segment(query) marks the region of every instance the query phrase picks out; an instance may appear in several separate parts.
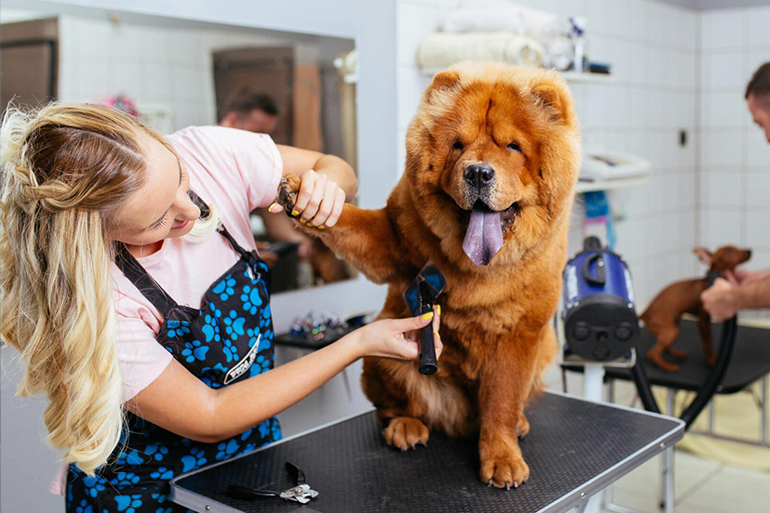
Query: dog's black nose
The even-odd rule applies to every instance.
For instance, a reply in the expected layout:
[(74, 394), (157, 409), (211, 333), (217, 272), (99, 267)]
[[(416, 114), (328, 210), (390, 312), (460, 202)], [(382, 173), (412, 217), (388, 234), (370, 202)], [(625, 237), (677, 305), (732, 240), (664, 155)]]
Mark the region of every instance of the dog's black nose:
[(488, 164), (472, 164), (467, 166), (464, 172), (464, 176), (466, 183), (477, 191), (480, 191), (483, 187), (487, 185), (494, 179), (495, 172)]

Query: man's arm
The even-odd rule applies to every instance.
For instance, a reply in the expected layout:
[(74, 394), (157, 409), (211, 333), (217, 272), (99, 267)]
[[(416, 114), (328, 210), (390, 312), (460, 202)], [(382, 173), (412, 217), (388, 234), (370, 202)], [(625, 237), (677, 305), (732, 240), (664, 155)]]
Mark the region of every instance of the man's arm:
[(739, 310), (746, 309), (766, 308), (770, 307), (770, 279), (766, 278), (748, 283), (743, 285), (720, 278), (716, 280), (713, 286), (704, 291), (701, 295), (701, 299), (705, 308), (715, 322), (721, 322), (730, 318)]

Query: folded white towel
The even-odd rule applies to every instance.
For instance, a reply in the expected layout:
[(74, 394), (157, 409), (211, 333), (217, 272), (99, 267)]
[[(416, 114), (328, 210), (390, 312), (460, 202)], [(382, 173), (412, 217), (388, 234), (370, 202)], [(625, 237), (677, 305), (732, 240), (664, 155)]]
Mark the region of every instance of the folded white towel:
[(539, 66), (543, 64), (544, 54), (543, 47), (534, 40), (528, 37), (508, 32), (494, 32), (492, 33), (438, 33), (428, 36), (421, 42), (417, 55), (417, 62), (424, 69), (437, 69), (444, 68), (456, 62), (467, 60), (480, 60), (497, 61), (523, 65)]
[(555, 29), (557, 25), (555, 14), (523, 6), (506, 4), (508, 5), (495, 7), (489, 6), (485, 8), (479, 7), (463, 7), (445, 14), (442, 24), (442, 32), (483, 32), (498, 31), (511, 32), (528, 36), (540, 41), (541, 37)]

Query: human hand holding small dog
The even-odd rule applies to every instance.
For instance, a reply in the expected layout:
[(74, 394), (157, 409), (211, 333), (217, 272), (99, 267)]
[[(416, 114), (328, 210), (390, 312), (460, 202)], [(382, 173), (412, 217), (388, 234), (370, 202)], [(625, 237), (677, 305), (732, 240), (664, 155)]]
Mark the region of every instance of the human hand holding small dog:
[(354, 337), (356, 347), (359, 351), (361, 356), (374, 356), (404, 360), (415, 360), (419, 358), (419, 351), (420, 329), (432, 323), (434, 342), (437, 360), (440, 356), (443, 346), (439, 335), (440, 317), (440, 309), (437, 305), (432, 312), (420, 316), (401, 319), (382, 319), (371, 323), (355, 331), (349, 336)]
[(736, 281), (742, 285), (746, 285), (751, 283), (764, 280), (770, 277), (770, 269), (759, 270), (757, 271), (753, 271), (742, 269), (736, 269), (732, 272), (735, 277)]
[(701, 300), (704, 307), (711, 317), (714, 322), (722, 322), (734, 316), (741, 307), (740, 302), (739, 283), (733, 273), (725, 274), (726, 278), (717, 278), (712, 286), (705, 290), (701, 295)]

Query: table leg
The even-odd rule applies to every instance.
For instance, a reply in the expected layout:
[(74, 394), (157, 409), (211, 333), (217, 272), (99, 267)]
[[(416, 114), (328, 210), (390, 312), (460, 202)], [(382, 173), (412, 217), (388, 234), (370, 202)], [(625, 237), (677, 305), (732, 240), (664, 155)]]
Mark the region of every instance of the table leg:
[[(666, 513), (674, 513), (674, 457), (673, 446), (666, 448), (662, 458), (662, 465), (661, 508)], [(675, 391), (669, 387), (667, 390), (667, 399), (666, 414), (670, 416), (675, 416), (674, 407)]]
[(353, 400), (352, 392), (349, 380), (347, 367), (342, 371), (342, 375), (346, 392), (349, 401)]
[(761, 427), (761, 443), (766, 446), (768, 445), (767, 422), (768, 422), (767, 413), (767, 375), (765, 375), (760, 379), (761, 393), (761, 409), (760, 413), (761, 417), (760, 421)]

